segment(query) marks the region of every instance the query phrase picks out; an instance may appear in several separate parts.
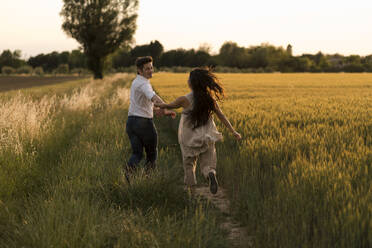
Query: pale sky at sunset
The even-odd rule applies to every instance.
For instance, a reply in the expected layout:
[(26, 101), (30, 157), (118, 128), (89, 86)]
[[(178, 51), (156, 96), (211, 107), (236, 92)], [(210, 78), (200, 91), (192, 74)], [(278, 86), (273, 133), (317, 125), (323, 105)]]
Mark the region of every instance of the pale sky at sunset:
[[(137, 45), (146, 44), (153, 40), (157, 40), (161, 42), (166, 50), (178, 48), (198, 48), (200, 44), (208, 43), (216, 53), (225, 41), (234, 41), (240, 46), (247, 47), (264, 43), (285, 47), (290, 43), (293, 47), (293, 53), (297, 55), (321, 51), (328, 54), (339, 53), (345, 55), (355, 54), (364, 55), (372, 54), (372, 0), (366, 0), (279, 0), (187, 0), (140, 0), (135, 38)], [(68, 37), (61, 29), (62, 19), (59, 14), (64, 1), (56, 0), (1, 0), (0, 15), (0, 53), (6, 49), (14, 50), (21, 49), (24, 58), (42, 53), (69, 51), (78, 47), (78, 43), (73, 39)]]

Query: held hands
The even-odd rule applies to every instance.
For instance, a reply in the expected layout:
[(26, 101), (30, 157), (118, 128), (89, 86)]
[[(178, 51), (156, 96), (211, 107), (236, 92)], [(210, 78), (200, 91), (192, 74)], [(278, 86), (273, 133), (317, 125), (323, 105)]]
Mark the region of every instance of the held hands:
[(176, 115), (176, 112), (166, 109), (167, 105), (166, 103), (162, 103), (158, 101), (155, 101), (154, 104), (155, 108), (155, 112), (158, 116), (162, 116), (166, 115), (167, 116), (171, 116), (172, 119), (175, 119)]
[(155, 115), (159, 117), (166, 116), (171, 116), (172, 119), (175, 119), (176, 115), (176, 112), (166, 109), (156, 108), (154, 108)]
[(154, 108), (154, 112), (157, 117), (161, 117), (164, 116), (164, 109), (156, 108)]
[(164, 115), (170, 115), (172, 119), (175, 119), (176, 115), (176, 112), (166, 109), (164, 109)]
[(154, 101), (154, 106), (157, 107), (162, 108), (160, 109), (164, 109), (166, 106), (166, 104), (165, 103), (155, 102)]

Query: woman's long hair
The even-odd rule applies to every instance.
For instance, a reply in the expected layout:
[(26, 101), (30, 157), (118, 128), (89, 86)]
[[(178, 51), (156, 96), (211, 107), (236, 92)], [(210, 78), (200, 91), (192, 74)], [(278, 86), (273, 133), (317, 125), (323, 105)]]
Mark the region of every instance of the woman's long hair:
[(222, 87), (219, 82), (218, 78), (208, 69), (200, 68), (196, 68), (191, 71), (189, 76), (189, 80), (190, 86), (193, 92), (193, 107), (191, 111), (189, 117), (194, 129), (204, 125), (207, 123), (213, 112), (216, 108), (216, 101), (221, 100), (224, 96), (224, 91)]

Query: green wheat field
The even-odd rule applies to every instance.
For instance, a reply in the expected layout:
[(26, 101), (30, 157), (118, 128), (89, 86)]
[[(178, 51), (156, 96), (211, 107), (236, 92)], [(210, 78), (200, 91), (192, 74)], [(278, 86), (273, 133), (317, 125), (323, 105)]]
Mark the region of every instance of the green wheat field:
[[(190, 197), (183, 189), (183, 173), (180, 150), (177, 141), (178, 119), (163, 118), (155, 120), (159, 135), (159, 149), (158, 170), (148, 177), (140, 170), (134, 176), (132, 186), (127, 184), (122, 170), (132, 150), (125, 132), (125, 125), (129, 103), (129, 88), (135, 74), (117, 74), (98, 81), (85, 79), (0, 93), (0, 247), (129, 247), (133, 248), (156, 247), (162, 248), (209, 247), (232, 247), (226, 232), (219, 227), (224, 215), (205, 199)], [(226, 97), (220, 104), (225, 114), (244, 138), (237, 142), (216, 119), (216, 123), (225, 139), (216, 145), (218, 162), (217, 174), (221, 186), (227, 190), (234, 218), (246, 227), (255, 247), (372, 247), (372, 74), (278, 74), (217, 74), (226, 91)], [(154, 89), (166, 102), (187, 93), (187, 74), (159, 73), (151, 79)], [(201, 184), (207, 183), (198, 174)]]

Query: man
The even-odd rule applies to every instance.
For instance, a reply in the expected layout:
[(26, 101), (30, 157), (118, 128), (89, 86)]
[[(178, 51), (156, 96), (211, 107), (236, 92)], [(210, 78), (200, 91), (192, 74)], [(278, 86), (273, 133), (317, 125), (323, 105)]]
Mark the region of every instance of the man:
[(132, 148), (132, 154), (127, 165), (127, 170), (130, 172), (134, 171), (141, 160), (143, 156), (143, 149), (145, 149), (146, 157), (145, 170), (148, 171), (154, 168), (157, 157), (157, 145), (158, 141), (157, 132), (153, 120), (154, 111), (158, 116), (169, 115), (175, 119), (176, 113), (168, 110), (164, 110), (154, 107), (154, 102), (164, 103), (163, 101), (153, 90), (149, 80), (152, 76), (153, 72), (153, 60), (151, 56), (137, 58), (135, 63), (137, 68), (137, 77), (133, 80), (130, 91), (130, 103), (128, 115), (128, 119), (126, 125), (126, 129)]

